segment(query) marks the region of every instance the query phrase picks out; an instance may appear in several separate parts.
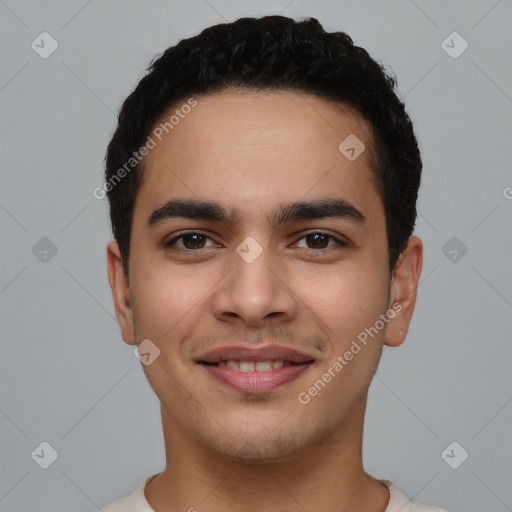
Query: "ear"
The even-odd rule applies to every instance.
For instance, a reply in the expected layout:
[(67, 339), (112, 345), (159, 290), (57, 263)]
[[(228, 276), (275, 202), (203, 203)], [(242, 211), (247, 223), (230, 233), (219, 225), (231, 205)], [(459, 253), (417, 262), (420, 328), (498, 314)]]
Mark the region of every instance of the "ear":
[(393, 347), (401, 345), (405, 339), (413, 313), (417, 295), (417, 290), (423, 262), (423, 245), (420, 239), (415, 236), (411, 236), (406, 247), (400, 256), (392, 276), (389, 308), (395, 311), (395, 315), (390, 321), (387, 327), (384, 344)]
[(133, 312), (131, 303), (128, 283), (124, 271), (119, 247), (117, 241), (112, 241), (107, 245), (108, 276), (114, 303), (116, 316), (120, 326), (123, 340), (128, 344), (132, 345), (136, 344), (133, 321)]

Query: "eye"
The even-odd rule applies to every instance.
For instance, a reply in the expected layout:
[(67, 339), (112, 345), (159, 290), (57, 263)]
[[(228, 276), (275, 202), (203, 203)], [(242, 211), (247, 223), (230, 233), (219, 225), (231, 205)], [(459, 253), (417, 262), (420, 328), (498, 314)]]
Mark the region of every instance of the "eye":
[[(189, 232), (187, 233), (183, 233), (180, 235), (163, 244), (165, 248), (166, 247), (174, 246), (179, 249), (186, 250), (196, 250), (203, 249), (209, 247), (215, 246), (215, 243), (206, 235), (202, 233), (198, 232)], [(213, 245), (207, 246), (205, 245), (207, 240), (211, 241)]]
[[(210, 237), (203, 233), (199, 232), (185, 232), (173, 238), (169, 241), (162, 243), (165, 248), (173, 247), (186, 252), (191, 252), (218, 246)], [(323, 232), (317, 231), (306, 234), (293, 245), (310, 251), (314, 251), (318, 252), (333, 247), (348, 247), (347, 243), (334, 236)], [(300, 245), (302, 241), (305, 241), (306, 246)], [(207, 245), (209, 240), (210, 245)]]
[[(303, 240), (305, 240), (307, 245), (306, 249), (313, 250), (321, 250), (326, 249), (333, 246), (339, 246), (346, 247), (348, 244), (337, 238), (332, 235), (322, 232), (317, 231), (317, 232), (308, 233), (299, 240), (296, 244), (297, 245)], [(331, 239), (334, 243), (330, 245), (328, 244)], [(308, 246), (312, 244), (312, 247)]]

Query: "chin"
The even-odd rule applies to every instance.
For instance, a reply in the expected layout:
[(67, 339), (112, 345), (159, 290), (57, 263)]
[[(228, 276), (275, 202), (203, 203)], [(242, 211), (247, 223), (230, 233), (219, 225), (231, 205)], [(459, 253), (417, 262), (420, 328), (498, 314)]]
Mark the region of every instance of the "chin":
[(268, 437), (263, 440), (257, 440), (253, 439), (244, 443), (240, 443), (233, 445), (209, 446), (219, 454), (229, 459), (250, 465), (267, 464), (275, 464), (284, 461), (296, 458), (301, 450), (293, 440), (284, 443), (282, 439), (277, 443), (269, 443)]
[[(304, 449), (317, 445), (316, 436), (309, 437), (303, 432), (299, 432), (298, 425), (286, 425), (280, 417), (279, 421), (273, 422), (272, 426), (268, 428), (252, 428), (250, 424), (240, 425), (237, 429), (232, 422), (229, 428), (229, 433), (224, 430), (217, 431), (215, 437), (204, 440), (206, 448), (223, 457), (249, 465), (266, 464), (274, 464), (296, 458)], [(318, 437), (323, 437), (321, 433)]]

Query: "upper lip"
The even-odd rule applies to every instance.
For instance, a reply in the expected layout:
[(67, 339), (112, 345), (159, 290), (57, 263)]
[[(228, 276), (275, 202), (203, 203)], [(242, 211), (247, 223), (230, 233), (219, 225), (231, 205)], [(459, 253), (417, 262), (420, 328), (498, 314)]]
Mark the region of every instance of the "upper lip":
[(313, 358), (294, 349), (275, 345), (270, 345), (259, 347), (241, 346), (220, 347), (212, 350), (204, 354), (197, 358), (197, 362), (216, 363), (221, 360), (252, 361), (258, 361), (279, 360), (290, 361), (294, 363), (301, 363), (313, 361)]

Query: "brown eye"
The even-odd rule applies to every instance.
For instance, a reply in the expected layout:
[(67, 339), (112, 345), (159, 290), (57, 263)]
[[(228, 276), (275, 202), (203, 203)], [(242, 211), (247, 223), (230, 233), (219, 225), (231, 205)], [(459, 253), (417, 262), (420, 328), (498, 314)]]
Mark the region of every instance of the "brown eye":
[(314, 234), (307, 235), (305, 238), (310, 245), (312, 245), (313, 246), (309, 248), (318, 249), (322, 249), (327, 247), (329, 242), (329, 236), (321, 233), (312, 233)]
[(201, 233), (195, 232), (188, 233), (182, 234), (174, 238), (170, 241), (164, 244), (165, 247), (175, 246), (180, 249), (185, 250), (196, 250), (205, 248), (207, 240), (211, 240), (209, 237)]
[(183, 244), (187, 249), (194, 249), (203, 248), (203, 247), (205, 243), (205, 238), (207, 238), (200, 234), (190, 234), (182, 236)]
[[(304, 248), (312, 250), (318, 250), (320, 251), (327, 248), (335, 246), (340, 246), (344, 247), (348, 245), (339, 239), (329, 234), (321, 232), (314, 232), (305, 235), (296, 243), (299, 244), (302, 240), (306, 241), (306, 247), (303, 246)], [(330, 241), (334, 241), (334, 243), (330, 243)]]

